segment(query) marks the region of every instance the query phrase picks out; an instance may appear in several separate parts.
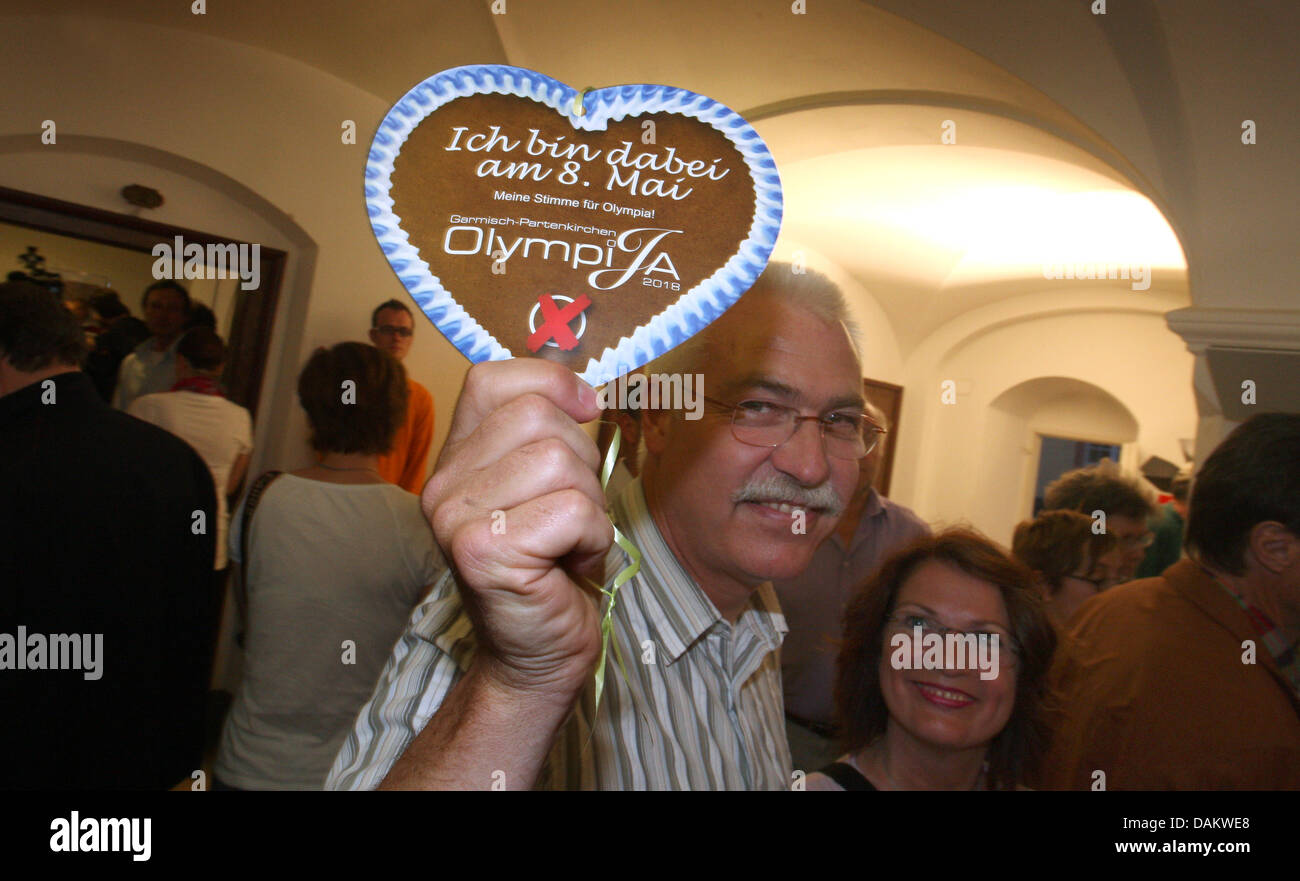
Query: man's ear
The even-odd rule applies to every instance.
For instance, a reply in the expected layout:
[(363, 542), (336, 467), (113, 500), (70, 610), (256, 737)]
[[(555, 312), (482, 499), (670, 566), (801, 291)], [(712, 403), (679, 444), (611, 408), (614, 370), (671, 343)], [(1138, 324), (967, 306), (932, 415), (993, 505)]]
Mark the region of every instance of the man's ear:
[(1248, 537), (1248, 545), (1251, 552), (1263, 567), (1275, 575), (1294, 568), (1300, 571), (1300, 539), (1282, 524), (1275, 521), (1263, 521), (1252, 527)]
[(640, 413), (641, 419), (641, 436), (644, 441), (648, 452), (657, 455), (661, 454), (667, 445), (667, 439), (672, 427), (673, 411), (666, 409), (642, 409)]
[(378, 346), (379, 344), (379, 337), (377, 329), (373, 328), (369, 330), (369, 339), (373, 345)]

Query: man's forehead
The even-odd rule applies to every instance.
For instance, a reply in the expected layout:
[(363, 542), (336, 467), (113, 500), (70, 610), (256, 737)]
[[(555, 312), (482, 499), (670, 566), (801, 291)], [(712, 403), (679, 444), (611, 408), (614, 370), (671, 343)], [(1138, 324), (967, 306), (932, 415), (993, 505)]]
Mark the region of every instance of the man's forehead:
[(826, 351), (824, 346), (810, 346), (807, 342), (778, 336), (767, 340), (749, 340), (744, 344), (732, 347), (711, 374), (721, 380), (719, 390), (722, 394), (761, 390), (789, 400), (793, 403), (862, 407), (865, 402), (856, 364), (846, 352)]
[(413, 319), (411, 315), (404, 310), (393, 307), (389, 307), (380, 311), (378, 317), (380, 325), (385, 323), (401, 325), (413, 325)]
[(830, 383), (809, 383), (775, 370), (771, 371), (758, 369), (748, 372), (728, 375), (722, 384), (721, 390), (724, 394), (759, 391), (763, 391), (797, 404), (808, 404), (815, 403), (833, 407), (853, 407), (861, 409), (865, 403), (861, 390), (850, 383), (842, 383), (832, 390)]

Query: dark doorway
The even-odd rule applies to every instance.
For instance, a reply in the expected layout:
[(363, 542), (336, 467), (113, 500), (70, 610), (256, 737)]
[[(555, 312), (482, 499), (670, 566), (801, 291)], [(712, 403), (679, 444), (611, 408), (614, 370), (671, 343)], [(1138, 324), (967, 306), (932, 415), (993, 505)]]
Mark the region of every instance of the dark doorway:
[[(251, 244), (240, 240), (80, 205), (0, 186), (0, 221), (26, 228), (150, 254), (156, 244), (174, 242), (178, 235), (187, 243), (207, 245)], [(287, 253), (259, 245), (259, 285), (248, 290), (233, 284), (228, 333), (229, 364), (224, 378), (230, 400), (248, 409), (255, 419)], [(119, 290), (124, 304), (139, 314), (141, 290)], [(78, 266), (79, 270), (94, 272), (94, 266)]]

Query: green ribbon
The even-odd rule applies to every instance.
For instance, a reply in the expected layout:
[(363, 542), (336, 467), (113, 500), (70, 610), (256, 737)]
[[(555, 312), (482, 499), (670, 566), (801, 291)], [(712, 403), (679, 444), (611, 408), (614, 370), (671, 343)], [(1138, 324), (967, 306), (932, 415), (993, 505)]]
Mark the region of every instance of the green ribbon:
[[(639, 549), (623, 535), (611, 518), (611, 523), (614, 527), (614, 542), (628, 555), (629, 565), (617, 574), (608, 589), (600, 585), (595, 586), (608, 600), (601, 621), (601, 651), (595, 673), (595, 710), (598, 710), (605, 683), (606, 663), (609, 645), (613, 642), (615, 658), (625, 682), (628, 678), (617, 640), (612, 640), (612, 618), (619, 589), (636, 575), (640, 568), (642, 557)], [(605, 457), (601, 473), (601, 488), (605, 489), (615, 466), (621, 443), (621, 428), (616, 428)]]

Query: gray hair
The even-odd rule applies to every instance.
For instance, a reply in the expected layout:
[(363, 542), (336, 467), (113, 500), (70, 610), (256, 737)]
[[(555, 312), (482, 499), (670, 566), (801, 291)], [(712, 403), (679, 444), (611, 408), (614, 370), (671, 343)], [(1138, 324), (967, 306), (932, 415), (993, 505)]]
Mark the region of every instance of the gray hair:
[[(843, 293), (827, 276), (815, 270), (785, 262), (771, 262), (745, 296), (766, 295), (778, 296), (781, 301), (818, 318), (829, 325), (840, 324), (847, 331), (854, 354), (860, 365), (862, 356), (860, 328), (851, 316)], [(646, 372), (681, 373), (695, 373), (708, 362), (713, 344), (713, 324), (656, 360)]]

